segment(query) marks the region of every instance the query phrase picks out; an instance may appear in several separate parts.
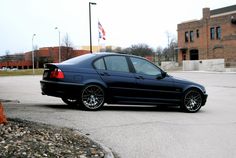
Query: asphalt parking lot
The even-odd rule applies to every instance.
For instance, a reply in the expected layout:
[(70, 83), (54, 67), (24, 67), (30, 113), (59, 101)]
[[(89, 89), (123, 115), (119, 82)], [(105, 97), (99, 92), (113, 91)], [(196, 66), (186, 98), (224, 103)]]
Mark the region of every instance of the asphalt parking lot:
[(215, 73), (193, 72), (172, 72), (171, 75), (191, 80), (205, 85), (207, 92), (209, 96), (206, 105), (197, 113), (192, 114), (179, 112), (176, 108), (128, 106), (113, 105), (104, 107), (104, 111), (90, 112), (71, 109), (67, 106), (59, 99), (41, 95), (40, 86), (39, 82), (42, 76), (0, 77), (0, 99), (13, 101), (8, 103), (4, 103), (5, 110), (8, 117), (15, 117), (59, 126), (68, 127), (76, 129), (107, 146), (117, 153), (121, 158), (141, 158), (145, 157), (152, 158), (174, 158), (172, 157), (181, 158), (201, 158), (209, 157), (220, 158), (224, 157), (231, 158), (236, 157), (236, 81), (236, 73)]

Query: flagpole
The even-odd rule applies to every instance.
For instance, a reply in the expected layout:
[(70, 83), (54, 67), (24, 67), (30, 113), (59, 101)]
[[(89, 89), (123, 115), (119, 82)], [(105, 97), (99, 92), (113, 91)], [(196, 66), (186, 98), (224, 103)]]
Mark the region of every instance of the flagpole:
[(98, 52), (102, 51), (100, 49), (100, 39), (98, 37), (98, 49), (99, 51)]
[(89, 23), (90, 37), (90, 53), (92, 53), (92, 34), (91, 21), (91, 5), (95, 5), (97, 4), (93, 2), (89, 2)]

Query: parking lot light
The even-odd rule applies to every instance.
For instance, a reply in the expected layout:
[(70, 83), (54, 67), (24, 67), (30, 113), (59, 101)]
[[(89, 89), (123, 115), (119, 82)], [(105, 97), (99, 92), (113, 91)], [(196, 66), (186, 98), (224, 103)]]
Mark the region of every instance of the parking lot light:
[(33, 74), (35, 74), (34, 63), (34, 47), (33, 42), (34, 38), (36, 35), (37, 34), (33, 34), (32, 37), (32, 66)]

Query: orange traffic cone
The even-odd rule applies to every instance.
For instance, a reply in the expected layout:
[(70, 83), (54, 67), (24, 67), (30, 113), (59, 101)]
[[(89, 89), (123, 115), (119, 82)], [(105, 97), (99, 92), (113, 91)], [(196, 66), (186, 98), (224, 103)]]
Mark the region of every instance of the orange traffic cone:
[(6, 124), (7, 122), (6, 115), (5, 117), (3, 106), (1, 102), (0, 103), (0, 124)]

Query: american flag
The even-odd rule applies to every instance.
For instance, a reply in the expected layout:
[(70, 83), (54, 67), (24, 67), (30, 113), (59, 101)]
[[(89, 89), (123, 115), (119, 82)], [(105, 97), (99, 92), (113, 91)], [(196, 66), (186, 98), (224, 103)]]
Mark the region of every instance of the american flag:
[(106, 40), (105, 33), (105, 31), (100, 22), (98, 20), (98, 25), (99, 35), (99, 39), (101, 39)]

